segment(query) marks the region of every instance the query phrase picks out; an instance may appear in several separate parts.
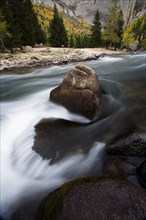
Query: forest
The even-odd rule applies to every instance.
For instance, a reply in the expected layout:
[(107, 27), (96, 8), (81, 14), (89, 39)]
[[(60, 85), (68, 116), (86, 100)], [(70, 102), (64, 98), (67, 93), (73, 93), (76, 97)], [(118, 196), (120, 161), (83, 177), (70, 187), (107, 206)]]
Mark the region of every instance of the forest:
[(104, 27), (101, 24), (100, 14), (98, 10), (95, 15), (92, 25), (90, 26), (80, 19), (76, 20), (71, 17), (67, 16), (62, 10), (57, 9), (55, 4), (53, 9), (49, 6), (42, 4), (34, 3), (30, 0), (20, 0), (17, 2), (14, 0), (0, 0), (0, 48), (2, 52), (8, 49), (28, 45), (34, 46), (40, 44), (46, 45), (54, 47), (67, 47), (84, 48), (101, 47), (117, 49), (129, 48), (129, 46), (137, 42), (138, 46), (137, 50), (138, 49), (146, 49), (146, 14), (134, 20), (131, 24), (125, 25), (124, 24), (123, 16), (121, 11), (117, 0), (113, 0), (111, 5), (108, 10), (106, 17), (106, 21)]

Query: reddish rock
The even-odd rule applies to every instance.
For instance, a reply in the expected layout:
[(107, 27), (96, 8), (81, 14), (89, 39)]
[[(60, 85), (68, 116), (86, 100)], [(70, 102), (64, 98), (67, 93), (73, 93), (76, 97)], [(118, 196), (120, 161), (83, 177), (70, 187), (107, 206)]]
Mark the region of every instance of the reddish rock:
[(76, 67), (72, 69), (67, 73), (60, 86), (52, 90), (50, 94), (50, 100), (65, 107), (66, 108), (70, 111), (77, 114), (84, 116), (90, 119), (92, 119), (96, 117), (98, 117), (100, 108), (101, 94), (101, 89), (100, 84), (95, 72), (90, 68), (86, 66), (76, 66)]

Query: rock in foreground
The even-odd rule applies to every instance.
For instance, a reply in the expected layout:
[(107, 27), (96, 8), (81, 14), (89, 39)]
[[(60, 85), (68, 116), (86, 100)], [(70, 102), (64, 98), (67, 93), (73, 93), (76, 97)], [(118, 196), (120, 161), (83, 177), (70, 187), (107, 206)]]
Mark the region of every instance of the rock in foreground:
[(136, 133), (132, 133), (124, 137), (120, 138), (119, 139), (114, 141), (113, 143), (108, 145), (107, 148), (107, 153), (111, 155), (115, 155), (132, 156), (146, 156), (146, 134), (144, 133), (140, 133), (134, 132)]
[(98, 116), (99, 112), (101, 97), (101, 87), (95, 72), (90, 68), (86, 66), (76, 66), (67, 73), (63, 81), (60, 86), (52, 90), (50, 94), (50, 100), (65, 107), (66, 108), (70, 111), (77, 114), (84, 116), (90, 119), (94, 119), (93, 118)]
[(122, 220), (141, 219), (146, 216), (146, 192), (145, 190), (130, 183), (126, 181), (112, 178), (96, 178), (93, 177), (89, 178), (85, 178), (73, 181), (65, 184), (60, 188), (51, 193), (48, 197), (43, 200), (40, 206), (36, 215), (36, 220), (61, 220), (65, 219), (70, 220), (98, 220), (108, 219), (113, 220)]
[(81, 154), (85, 154), (90, 150), (96, 140), (93, 137), (93, 135), (89, 135), (88, 126), (88, 125), (83, 124), (76, 122), (68, 121), (64, 119), (56, 119), (52, 118), (50, 119), (43, 119), (35, 126), (35, 130), (36, 134), (34, 144), (32, 148), (35, 151), (39, 154), (44, 158), (47, 159), (51, 159), (51, 163), (57, 162), (58, 161), (67, 156), (72, 155)]
[(129, 158), (125, 158), (113, 156), (114, 157), (111, 157), (104, 161), (104, 163), (102, 169), (102, 173), (104, 176), (111, 177), (122, 177), (124, 178), (131, 175), (135, 175), (136, 173), (136, 166), (135, 164), (130, 162), (128, 159)]

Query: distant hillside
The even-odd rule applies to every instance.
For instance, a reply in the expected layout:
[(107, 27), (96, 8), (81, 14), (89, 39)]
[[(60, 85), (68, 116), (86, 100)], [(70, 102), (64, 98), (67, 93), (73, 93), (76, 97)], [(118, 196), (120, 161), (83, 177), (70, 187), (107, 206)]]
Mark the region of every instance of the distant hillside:
[[(59, 10), (59, 12), (64, 19), (64, 23), (68, 33), (69, 39), (73, 32), (73, 36), (82, 34), (85, 36), (90, 34), (90, 27), (94, 18), (97, 8), (100, 13), (102, 27), (104, 28), (106, 24), (105, 19), (108, 12), (108, 9), (111, 5), (112, 0), (34, 0), (34, 8), (37, 14), (40, 23), (42, 28), (45, 32), (47, 37), (49, 32), (48, 30), (49, 26), (49, 22), (53, 16), (53, 12), (54, 2)], [(128, 46), (137, 42), (137, 49), (142, 47), (146, 48), (146, 8), (146, 0), (119, 0), (120, 6), (123, 13), (124, 23), (123, 46), (130, 47)], [(86, 41), (83, 38), (82, 42)]]
[[(62, 9), (65, 13), (75, 18), (80, 18), (82, 19), (89, 24), (91, 24), (95, 15), (96, 10), (98, 9), (101, 15), (102, 23), (103, 25), (104, 23), (106, 14), (107, 14), (108, 7), (110, 6), (112, 0), (32, 0), (35, 2), (44, 3), (42, 4), (53, 6), (55, 2), (56, 3), (58, 8)], [(120, 5), (123, 13), (125, 24), (130, 24), (135, 17), (139, 16), (139, 14), (144, 14), (146, 11), (146, 1), (144, 0), (118, 0), (120, 1)]]

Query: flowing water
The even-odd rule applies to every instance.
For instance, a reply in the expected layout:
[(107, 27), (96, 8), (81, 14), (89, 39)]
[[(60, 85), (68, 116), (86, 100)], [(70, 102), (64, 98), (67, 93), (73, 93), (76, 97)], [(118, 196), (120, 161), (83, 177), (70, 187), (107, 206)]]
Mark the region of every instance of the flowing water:
[[(50, 191), (58, 187), (63, 183), (73, 178), (92, 174), (92, 169), (98, 176), (100, 173), (100, 168), (105, 157), (104, 148), (109, 139), (126, 129), (128, 125), (122, 122), (128, 120), (128, 115), (125, 116), (125, 112), (131, 111), (131, 109), (142, 106), (146, 103), (146, 58), (145, 54), (138, 54), (134, 55), (129, 55), (106, 57), (99, 60), (81, 63), (91, 67), (96, 71), (104, 91), (108, 94), (104, 96), (103, 114), (101, 120), (91, 123), (86, 118), (70, 113), (64, 108), (54, 104), (49, 101), (49, 92), (61, 82), (65, 74), (76, 64), (72, 64), (61, 66), (55, 66), (47, 68), (31, 69), (22, 74), (18, 74), (13, 71), (9, 74), (1, 74), (1, 89), (0, 93), (1, 101), (1, 114), (0, 118), (1, 122), (1, 171), (0, 175), (1, 179), (1, 215), (7, 218), (19, 207), (22, 201), (29, 199)], [(51, 165), (49, 160), (43, 160), (41, 156), (32, 150), (35, 134), (34, 126), (43, 118), (57, 118), (81, 123), (81, 128), (67, 130), (63, 135), (68, 137), (70, 141), (77, 137), (91, 143), (91, 147), (87, 155), (71, 155), (62, 159), (60, 162)], [(139, 115), (137, 121), (143, 129), (144, 122)], [(59, 141), (59, 134), (56, 134), (56, 140)], [(118, 126), (114, 125), (118, 122)], [(92, 144), (90, 141), (92, 138)]]

